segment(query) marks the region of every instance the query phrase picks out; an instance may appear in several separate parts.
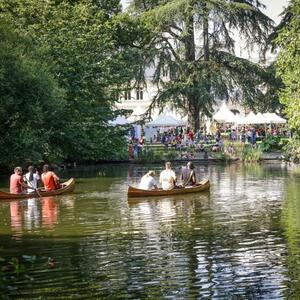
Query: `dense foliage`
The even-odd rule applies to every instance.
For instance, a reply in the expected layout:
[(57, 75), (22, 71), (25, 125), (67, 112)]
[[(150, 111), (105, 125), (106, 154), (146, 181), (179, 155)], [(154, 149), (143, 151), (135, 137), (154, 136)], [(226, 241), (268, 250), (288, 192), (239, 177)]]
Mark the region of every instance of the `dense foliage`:
[(7, 22), (1, 21), (0, 24), (0, 97), (1, 101), (0, 112), (0, 165), (4, 166), (23, 163), (26, 160), (38, 160), (42, 159), (44, 155), (49, 158), (58, 156), (62, 153), (58, 142), (63, 140), (61, 138), (60, 128), (63, 127), (63, 113), (66, 103), (63, 97), (63, 90), (59, 88), (57, 83), (54, 79), (46, 65), (41, 60), (34, 58), (35, 54), (35, 50), (31, 45), (30, 41), (15, 32)]
[(299, 53), (300, 45), (300, 38), (299, 34), (300, 30), (300, 0), (291, 0), (288, 7), (285, 12), (285, 16), (281, 25), (277, 33), (276, 43), (280, 48), (280, 53), (277, 62), (277, 68), (278, 74), (282, 79), (285, 86), (280, 95), (280, 100), (285, 106), (285, 111), (289, 119), (289, 124), (296, 140), (291, 140), (285, 148), (288, 158), (299, 162), (300, 158), (300, 144), (299, 140), (300, 126), (300, 51)]
[(286, 112), (289, 118), (289, 123), (291, 127), (299, 132), (300, 130), (300, 51), (299, 53), (300, 46), (300, 17), (299, 19), (300, 11), (300, 1), (296, 0), (292, 0), (287, 13), (290, 17), (289, 20), (281, 30), (277, 38), (277, 43), (280, 47), (280, 52), (277, 63), (277, 67), (278, 73), (281, 77), (286, 87), (282, 91), (280, 99), (282, 103), (286, 106)]
[[(96, 161), (123, 157), (126, 152), (124, 130), (106, 125), (118, 112), (114, 107), (122, 90), (133, 88), (129, 85), (134, 77), (140, 84), (145, 74), (145, 68), (151, 66), (155, 69), (154, 79), (159, 91), (152, 104), (163, 108), (167, 102), (189, 114), (189, 119), (196, 130), (199, 126), (199, 116), (211, 114), (215, 99), (234, 99), (258, 110), (271, 110), (277, 107), (276, 89), (280, 84), (280, 79), (275, 79), (273, 66), (266, 68), (235, 55), (235, 38), (238, 33), (249, 49), (254, 46), (263, 49), (273, 22), (261, 12), (262, 4), (258, 1), (247, 0), (213, 1), (180, 0), (164, 1), (150, 0), (132, 1), (132, 8), (126, 13), (122, 13), (119, 1), (73, 0), (1, 0), (0, 5), (0, 120), (0, 166), (11, 166), (29, 161), (64, 160)], [(276, 32), (278, 44), (287, 47), (281, 53), (278, 63), (278, 69), (287, 87), (281, 96), (291, 120), (291, 124), (296, 130), (300, 125), (296, 112), (300, 110), (297, 104), (299, 55), (296, 50), (299, 45), (298, 31), (299, 21), (291, 16), (298, 13), (299, 5), (296, 1), (290, 10), (280, 33)], [(169, 80), (163, 75), (167, 71)]]
[[(213, 110), (213, 104), (216, 99), (229, 99), (243, 102), (252, 108), (263, 110), (268, 109), (278, 101), (274, 85), (279, 85), (274, 75), (273, 68), (265, 68), (248, 60), (236, 56), (235, 41), (238, 35), (240, 40), (245, 41), (245, 47), (252, 50), (256, 46), (258, 51), (263, 47), (267, 40), (269, 32), (272, 27), (272, 21), (260, 10), (263, 6), (261, 2), (249, 0), (241, 1), (201, 1), (191, 0), (187, 1), (177, 0), (168, 1), (146, 0), (134, 0), (132, 8), (134, 13), (151, 33), (147, 43), (143, 47), (144, 60), (145, 66), (151, 66), (155, 67), (154, 82), (159, 86), (159, 92), (153, 104), (164, 107), (167, 102), (189, 114), (189, 121), (195, 129), (199, 129), (199, 113), (203, 115), (210, 115)], [(170, 80), (166, 80), (162, 75), (167, 68)]]
[[(1, 124), (1, 165), (9, 165), (21, 162), (25, 159), (36, 161), (37, 159), (50, 160), (56, 159), (79, 160), (97, 160), (118, 158), (124, 151), (125, 139), (122, 131), (107, 126), (107, 120), (114, 118), (114, 103), (118, 100), (120, 91), (137, 70), (138, 52), (131, 46), (132, 40), (136, 38), (135, 25), (127, 22), (126, 18), (119, 17), (120, 10), (119, 1), (50, 1), (28, 0), (3, 0), (0, 4), (0, 17), (8, 22), (14, 29), (9, 32), (2, 26), (2, 34), (5, 38), (1, 40), (1, 113), (3, 117)], [(22, 37), (26, 37), (26, 42)]]

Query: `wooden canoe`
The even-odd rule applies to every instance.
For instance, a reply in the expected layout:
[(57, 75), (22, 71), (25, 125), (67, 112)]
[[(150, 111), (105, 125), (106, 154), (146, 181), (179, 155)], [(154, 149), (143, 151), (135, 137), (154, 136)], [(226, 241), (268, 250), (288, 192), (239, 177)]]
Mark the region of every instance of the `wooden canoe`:
[(74, 190), (75, 186), (75, 182), (74, 178), (72, 178), (67, 181), (61, 184), (61, 188), (54, 190), (50, 191), (46, 191), (42, 189), (39, 189), (39, 194), (35, 193), (37, 192), (25, 194), (13, 194), (6, 192), (0, 191), (0, 200), (9, 199), (17, 199), (32, 198), (36, 198), (52, 196), (59, 195), (72, 192)]
[(144, 190), (136, 188), (129, 186), (128, 191), (128, 197), (140, 197), (161, 196), (177, 195), (181, 194), (194, 193), (204, 191), (209, 189), (210, 185), (210, 183), (208, 179), (206, 179), (193, 186), (189, 187), (178, 188), (171, 190), (153, 189), (155, 190)]

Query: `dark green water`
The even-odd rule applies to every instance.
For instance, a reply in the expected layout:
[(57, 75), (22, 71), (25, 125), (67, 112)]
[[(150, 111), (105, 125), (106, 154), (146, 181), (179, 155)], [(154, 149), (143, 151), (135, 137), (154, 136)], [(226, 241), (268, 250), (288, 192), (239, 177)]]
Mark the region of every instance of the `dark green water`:
[[(135, 201), (128, 201), (126, 193), (128, 184), (137, 183), (140, 176), (148, 170), (149, 166), (107, 165), (60, 174), (65, 177), (75, 176), (77, 182), (74, 194), (63, 196), (0, 203), (0, 257), (36, 258), (32, 263), (26, 263), (27, 276), (16, 276), (6, 283), (11, 288), (2, 295), (12, 299), (241, 299), (296, 299), (300, 294), (300, 171), (277, 163), (258, 166), (244, 166), (234, 164), (229, 166), (213, 165), (209, 166), (197, 165), (198, 176), (209, 177), (212, 185), (209, 193), (195, 194)], [(49, 265), (48, 258), (53, 258), (55, 262)], [(150, 166), (159, 172), (159, 166)]]

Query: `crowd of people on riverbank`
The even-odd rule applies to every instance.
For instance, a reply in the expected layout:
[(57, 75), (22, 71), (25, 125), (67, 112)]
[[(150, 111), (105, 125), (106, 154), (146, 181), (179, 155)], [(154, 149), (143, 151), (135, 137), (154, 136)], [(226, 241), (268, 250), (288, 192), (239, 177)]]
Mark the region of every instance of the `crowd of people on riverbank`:
[(199, 129), (195, 134), (188, 126), (185, 130), (182, 128), (172, 128), (163, 131), (157, 130), (157, 134), (148, 141), (151, 143), (162, 143), (166, 148), (171, 147), (177, 149), (179, 149), (185, 146), (195, 146), (199, 144), (213, 144), (222, 140), (226, 139), (232, 141), (236, 141), (247, 142), (253, 145), (255, 144), (258, 138), (262, 140), (267, 136), (281, 136), (288, 137), (288, 131), (283, 127), (278, 126), (274, 127), (252, 126), (244, 126), (240, 128), (232, 127), (225, 125), (219, 125), (213, 133), (207, 133), (204, 128)]
[[(165, 149), (171, 149), (183, 151), (188, 148), (194, 148), (196, 152), (203, 152), (206, 154), (207, 149), (213, 152), (224, 151), (224, 141), (236, 142), (237, 141), (255, 146), (258, 140), (262, 141), (269, 136), (274, 136), (289, 137), (289, 131), (283, 126), (271, 126), (267, 127), (261, 126), (244, 126), (239, 128), (226, 125), (219, 124), (212, 133), (207, 133), (203, 127), (194, 133), (189, 127), (185, 128), (181, 127), (170, 128), (166, 130), (162, 129), (158, 129), (155, 135), (148, 140), (147, 143), (152, 144), (163, 144)], [(140, 138), (131, 138), (129, 145), (129, 157), (132, 159), (140, 157), (145, 144), (145, 138), (142, 134)]]
[(38, 170), (34, 166), (30, 165), (28, 168), (28, 171), (24, 176), (22, 168), (18, 166), (14, 168), (14, 173), (10, 177), (10, 193), (14, 194), (29, 193), (39, 193), (39, 189), (40, 181), (43, 185), (43, 190), (47, 191), (51, 191), (60, 188), (59, 178), (48, 164), (43, 165), (43, 171), (40, 177)]

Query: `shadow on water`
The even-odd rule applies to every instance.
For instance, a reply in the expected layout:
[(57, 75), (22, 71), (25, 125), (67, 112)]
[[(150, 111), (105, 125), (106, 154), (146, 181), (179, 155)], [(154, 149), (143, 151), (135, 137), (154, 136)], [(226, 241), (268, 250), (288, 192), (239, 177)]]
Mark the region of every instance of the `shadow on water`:
[[(300, 240), (298, 218), (298, 201), (299, 183), (287, 169), (279, 165), (260, 166), (255, 169), (236, 164), (228, 166), (197, 166), (198, 178), (208, 174), (212, 184), (210, 193), (203, 193), (166, 197), (127, 199), (127, 184), (137, 184), (140, 177), (149, 168), (138, 166), (111, 171), (108, 166), (95, 170), (78, 172), (76, 193), (72, 195), (0, 203), (0, 240), (2, 247), (0, 255), (7, 257), (36, 256), (36, 260), (27, 269), (32, 280), (20, 277), (9, 283), (18, 290), (13, 289), (8, 292), (11, 298), (40, 298), (44, 299), (65, 298), (159, 299), (164, 298), (185, 299), (282, 299), (288, 295), (296, 295), (299, 290), (299, 271), (296, 265)], [(49, 257), (55, 260), (54, 267), (47, 264)], [(175, 166), (176, 173), (180, 171), (181, 166)]]

